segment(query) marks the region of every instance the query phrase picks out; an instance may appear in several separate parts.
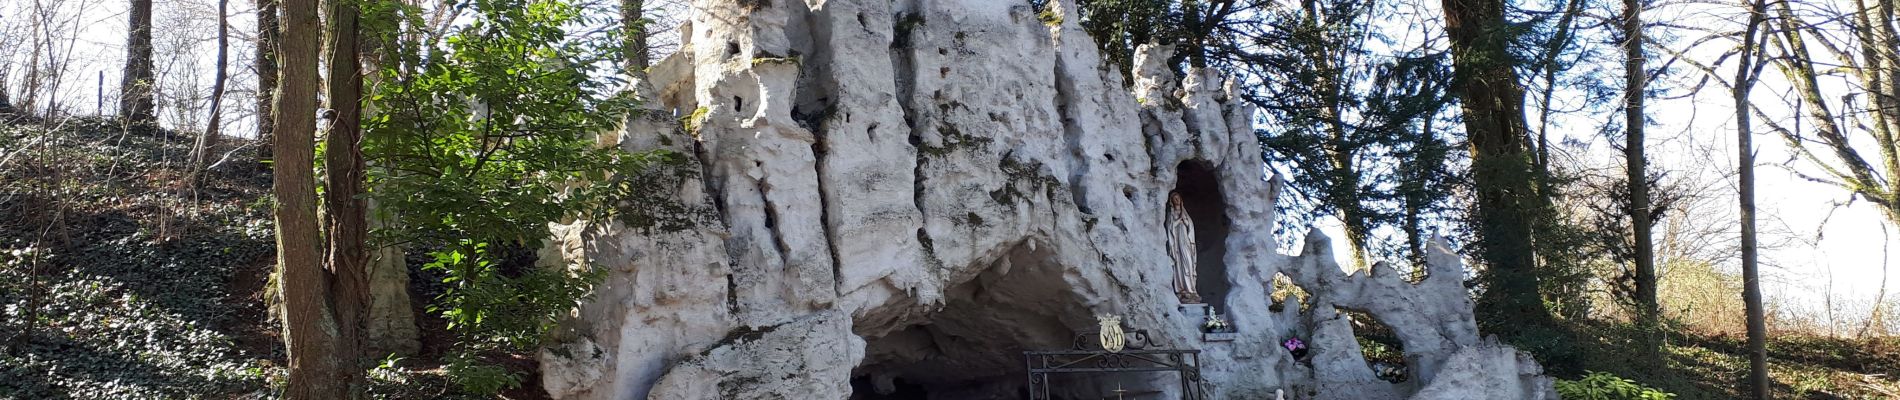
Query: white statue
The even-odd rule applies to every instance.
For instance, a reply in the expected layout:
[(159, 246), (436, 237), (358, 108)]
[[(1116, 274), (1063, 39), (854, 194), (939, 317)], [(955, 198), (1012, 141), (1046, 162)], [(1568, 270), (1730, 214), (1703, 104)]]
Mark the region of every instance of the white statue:
[(1197, 251), (1193, 224), (1185, 209), (1184, 202), (1178, 192), (1170, 195), (1166, 224), (1169, 242), (1168, 251), (1174, 262), (1174, 288), (1180, 301), (1187, 304), (1202, 303), (1195, 286), (1197, 278)]

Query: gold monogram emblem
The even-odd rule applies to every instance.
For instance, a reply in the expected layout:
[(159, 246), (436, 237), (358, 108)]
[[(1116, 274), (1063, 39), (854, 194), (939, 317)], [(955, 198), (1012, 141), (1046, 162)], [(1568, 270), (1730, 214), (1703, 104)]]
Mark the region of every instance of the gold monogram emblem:
[(1111, 314), (1097, 317), (1100, 328), (1099, 335), (1099, 339), (1103, 349), (1109, 352), (1118, 352), (1124, 349), (1125, 343), (1124, 333), (1120, 323), (1121, 317)]

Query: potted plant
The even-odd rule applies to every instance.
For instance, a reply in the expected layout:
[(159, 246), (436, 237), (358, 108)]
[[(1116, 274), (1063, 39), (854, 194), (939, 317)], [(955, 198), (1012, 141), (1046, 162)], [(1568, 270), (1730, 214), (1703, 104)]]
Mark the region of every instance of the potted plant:
[(1211, 312), (1207, 317), (1202, 327), (1204, 341), (1212, 342), (1223, 341), (1233, 341), (1237, 337), (1237, 333), (1236, 329), (1216, 312)]
[(1282, 342), (1282, 347), (1288, 350), (1295, 360), (1303, 360), (1307, 353), (1308, 352), (1307, 345), (1297, 337), (1291, 337)]

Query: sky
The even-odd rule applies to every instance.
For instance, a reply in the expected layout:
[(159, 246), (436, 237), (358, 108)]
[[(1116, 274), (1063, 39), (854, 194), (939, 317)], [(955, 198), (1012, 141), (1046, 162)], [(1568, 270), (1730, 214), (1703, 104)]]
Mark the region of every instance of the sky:
[[(1813, 164), (1791, 158), (1793, 153), (1779, 136), (1760, 134), (1752, 139), (1757, 147), (1756, 190), (1765, 297), (1782, 300), (1794, 316), (1833, 320), (1834, 325), (1850, 325), (1863, 318), (1888, 279), (1885, 252), (1900, 232), (1891, 235), (1878, 208), (1865, 201), (1851, 201), (1845, 189), (1804, 179), (1799, 175), (1821, 176)], [(1739, 165), (1733, 100), (1726, 87), (1712, 86), (1678, 99), (1651, 97), (1648, 115), (1652, 122), (1648, 147), (1656, 169), (1718, 178), (1710, 188), (1732, 199), (1718, 216), (1737, 216), (1737, 180), (1730, 178)], [(1652, 21), (1667, 21), (1684, 26), (1707, 27), (1714, 31), (1740, 30), (1745, 19), (1740, 7), (1727, 4), (1712, 5), (1695, 2), (1665, 3), (1646, 15)], [(1788, 113), (1796, 104), (1786, 100), (1790, 84), (1770, 67), (1750, 98), (1776, 121), (1789, 126)], [(1675, 95), (1703, 76), (1692, 68), (1680, 68), (1659, 84)], [(1714, 60), (1737, 44), (1719, 39), (1687, 51), (1689, 59)], [(1797, 2), (1798, 11), (1842, 6), (1846, 1)], [(1840, 80), (1823, 80), (1824, 94), (1837, 97), (1847, 92)], [(1650, 66), (1659, 65), (1670, 56), (1650, 51)], [(1734, 68), (1730, 66), (1716, 68), (1724, 80), (1734, 78)], [(1683, 34), (1674, 41), (1678, 47), (1702, 35)], [(1596, 157), (1613, 152), (1605, 145), (1592, 146)], [(1766, 134), (1767, 130), (1757, 118), (1755, 132)]]
[[(1761, 165), (1757, 168), (1757, 198), (1765, 248), (1762, 253), (1766, 296), (1785, 305), (1787, 314), (1822, 318), (1832, 315), (1843, 325), (1863, 316), (1886, 281), (1887, 248), (1900, 234), (1884, 224), (1879, 211), (1865, 201), (1852, 202), (1843, 189), (1800, 179), (1793, 171), (1814, 171), (1811, 165), (1789, 160), (1787, 148), (1774, 136), (1756, 135)], [(19, 89), (27, 56), (23, 24), (32, 18), (35, 3), (48, 14), (55, 55), (68, 64), (56, 98), (73, 113), (94, 113), (95, 91), (105, 92), (103, 111), (111, 114), (123, 58), (127, 2), (123, 0), (0, 0), (0, 64), (16, 104), (23, 99)], [(1651, 99), (1649, 150), (1654, 170), (1667, 170), (1680, 179), (1696, 178), (1710, 183), (1703, 190), (1713, 198), (1700, 218), (1715, 221), (1734, 217), (1736, 154), (1732, 105), (1726, 90), (1716, 86), (1690, 95)], [(164, 97), (183, 99), (162, 109), (202, 109), (209, 92), (215, 42), (215, 0), (155, 0), (157, 63)], [(253, 16), (251, 1), (230, 3), (232, 89), (226, 100), (225, 132), (251, 132), (251, 90), (255, 86), (250, 65)], [(1573, 142), (1567, 153), (1581, 164), (1610, 168), (1623, 162), (1611, 139), (1599, 133), (1604, 115), (1557, 117), (1559, 133)], [(1719, 30), (1740, 27), (1739, 8), (1730, 4), (1676, 0), (1657, 2), (1648, 19)], [(1790, 107), (1781, 98), (1787, 87), (1770, 69), (1754, 97), (1773, 113), (1784, 113)], [(1674, 96), (1700, 76), (1698, 71), (1680, 68), (1658, 85)], [(163, 111), (162, 123), (198, 131), (205, 116)], [(1689, 51), (1692, 59), (1712, 60), (1734, 42), (1717, 40)], [(1320, 228), (1336, 239), (1343, 237), (1336, 222), (1321, 221)], [(1843, 0), (1801, 2), (1816, 7), (1835, 6)], [(1652, 67), (1668, 56), (1651, 52)], [(1733, 76), (1729, 68), (1718, 68), (1724, 76)], [(1566, 101), (1583, 101), (1571, 94)]]
[[(1878, 297), (1893, 305), (1900, 286), (1883, 294), (1888, 268), (1887, 247), (1900, 237), (1900, 231), (1891, 232), (1879, 210), (1867, 201), (1852, 201), (1844, 189), (1803, 179), (1797, 172), (1816, 177), (1818, 169), (1804, 161), (1791, 159), (1789, 147), (1756, 118), (1753, 139), (1756, 150), (1756, 201), (1764, 294), (1785, 318), (1809, 318), (1850, 335)], [(1739, 238), (1738, 156), (1733, 101), (1728, 88), (1710, 83), (1700, 90), (1691, 90), (1705, 73), (1678, 60), (1666, 74), (1651, 83), (1646, 144), (1651, 171), (1666, 171), (1666, 180), (1689, 186), (1701, 197), (1692, 208), (1669, 215), (1692, 224), (1706, 224), (1723, 232), (1717, 238)], [(1554, 141), (1560, 141), (1558, 162), (1620, 176), (1623, 166), (1620, 107), (1595, 104), (1575, 90), (1559, 90), (1555, 102), (1560, 109), (1597, 108), (1597, 113), (1552, 116)], [(1679, 29), (1669, 37), (1652, 37), (1678, 49), (1711, 32), (1740, 31), (1745, 20), (1740, 1), (1650, 0), (1645, 22), (1702, 29), (1708, 32)], [(1772, 68), (1766, 70), (1751, 99), (1781, 124), (1790, 124), (1789, 84)], [(1620, 91), (1622, 57), (1614, 38), (1585, 38), (1585, 45), (1607, 47), (1594, 64), (1577, 69), (1597, 68)], [(1687, 59), (1709, 63), (1739, 45), (1736, 41), (1716, 38), (1684, 51)], [(1437, 2), (1424, 1), (1395, 18), (1411, 24), (1439, 24)], [(1843, 0), (1797, 1), (1796, 13), (1847, 7)], [(1314, 224), (1336, 242), (1345, 236), (1339, 220), (1326, 218)], [(1605, 23), (1621, 5), (1591, 10), (1583, 24)], [(1409, 24), (1384, 25), (1401, 42), (1420, 39)], [(1664, 64), (1672, 55), (1652, 48), (1648, 53), (1650, 69)], [(1829, 97), (1846, 92), (1840, 81), (1823, 80), (1822, 88)], [(1739, 258), (1730, 257), (1719, 267), (1739, 274)], [(1734, 77), (1733, 65), (1714, 66), (1724, 81)], [(1348, 252), (1335, 251), (1340, 265), (1349, 267)]]

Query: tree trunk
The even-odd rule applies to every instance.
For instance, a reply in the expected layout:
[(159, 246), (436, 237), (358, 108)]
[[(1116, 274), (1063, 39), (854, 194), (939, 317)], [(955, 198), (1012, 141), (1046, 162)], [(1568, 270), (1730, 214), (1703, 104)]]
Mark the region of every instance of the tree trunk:
[(1534, 250), (1530, 242), (1532, 223), (1539, 217), (1531, 161), (1526, 142), (1527, 130), (1523, 110), (1524, 95), (1506, 48), (1511, 30), (1504, 18), (1503, 0), (1442, 0), (1454, 63), (1454, 82), (1451, 89), (1461, 100), (1472, 159), (1472, 177), (1475, 183), (1476, 207), (1475, 220), (1479, 236), (1479, 257), (1486, 270), (1479, 276), (1485, 287), (1477, 302), (1481, 322), (1492, 322), (1491, 331), (1509, 339), (1528, 330), (1548, 327), (1552, 319), (1541, 298)]
[(206, 127), (194, 145), (191, 163), (194, 174), (201, 174), (208, 161), (208, 153), (215, 151), (221, 126), (222, 101), (226, 86), (228, 53), (228, 32), (227, 17), (228, 0), (219, 0), (218, 33), (218, 48), (216, 61), (214, 82), (212, 91), (210, 109)]
[(1539, 123), (1534, 166), (1540, 180), (1539, 195), (1546, 206), (1554, 203), (1549, 168), (1549, 137), (1548, 133), (1552, 99), (1557, 83), (1557, 59), (1572, 41), (1572, 30), (1576, 16), (1580, 15), (1583, 9), (1581, 0), (1570, 0), (1556, 23), (1557, 30), (1552, 39), (1547, 45), (1542, 56), (1538, 62), (1536, 70), (1542, 72), (1545, 89), (1540, 93), (1539, 108)]
[[(1418, 151), (1417, 156), (1399, 168), (1410, 171), (1401, 183), (1403, 207), (1402, 215), (1402, 229), (1407, 239), (1408, 259), (1419, 277), (1427, 270), (1422, 222), (1422, 214), (1425, 208), (1435, 200), (1423, 188), (1429, 184), (1423, 171), (1427, 171), (1438, 168), (1440, 157), (1425, 157), (1425, 153)], [(1433, 148), (1437, 147), (1437, 139), (1432, 125), (1438, 111), (1425, 113), (1415, 148)]]
[[(1879, 149), (1887, 181), (1883, 189), (1888, 200), (1884, 207), (1890, 224), (1900, 225), (1900, 183), (1892, 180), (1900, 175), (1900, 136), (1900, 110), (1900, 88), (1893, 80), (1900, 77), (1900, 49), (1900, 40), (1892, 26), (1893, 0), (1879, 0), (1872, 8), (1863, 0), (1855, 0), (1854, 5), (1860, 12), (1855, 13), (1855, 30), (1861, 44), (1863, 67), (1858, 75), (1867, 93), (1863, 100), (1868, 106), (1871, 132)], [(1874, 310), (1881, 309), (1877, 303)]]
[(1657, 281), (1652, 240), (1652, 222), (1646, 164), (1644, 133), (1646, 118), (1644, 112), (1647, 78), (1643, 48), (1644, 36), (1641, 17), (1643, 5), (1641, 0), (1623, 0), (1624, 16), (1623, 23), (1626, 83), (1625, 98), (1625, 115), (1626, 137), (1625, 149), (1627, 182), (1629, 195), (1627, 207), (1634, 239), (1635, 295), (1638, 308), (1635, 313), (1643, 330), (1645, 354), (1658, 354), (1661, 345), (1656, 336), (1660, 314), (1657, 296)]
[[(0, 113), (10, 112), (11, 106), (8, 94), (10, 90), (7, 79), (7, 74), (0, 74)], [(0, 71), (11, 71), (11, 63), (0, 63)]]
[[(254, 66), (257, 73), (258, 86), (256, 101), (257, 117), (256, 138), (263, 143), (271, 143), (275, 124), (273, 111), (274, 95), (279, 77), (277, 65), (277, 39), (280, 26), (278, 15), (278, 4), (276, 0), (256, 0), (257, 42), (255, 48)], [(258, 160), (272, 160), (273, 146), (262, 146), (259, 151)], [(270, 163), (259, 162), (259, 168), (269, 169)]]
[[(1883, 87), (1868, 89), (1877, 92), (1871, 97), (1884, 100), (1878, 109), (1886, 121), (1891, 135), (1900, 136), (1900, 23), (1896, 23), (1895, 13), (1900, 11), (1900, 6), (1896, 6), (1896, 0), (1877, 0), (1873, 9), (1865, 11), (1862, 15), (1873, 14), (1867, 25), (1873, 25), (1876, 38), (1869, 47), (1880, 50), (1878, 54), (1885, 60), (1881, 68), (1875, 68), (1869, 73), (1877, 75), (1883, 72), (1887, 74), (1880, 80)], [(1900, 223), (1900, 218), (1895, 218), (1895, 223)]]
[(22, 98), (17, 108), (17, 113), (25, 115), (32, 115), (37, 105), (37, 94), (39, 90), (41, 59), (43, 48), (40, 37), (43, 25), (49, 22), (50, 18), (43, 17), (42, 1), (34, 0), (33, 5), (35, 18), (29, 18), (30, 42), (30, 52), (23, 76)]
[(1754, 197), (1754, 163), (1750, 117), (1749, 94), (1761, 67), (1752, 63), (1758, 62), (1757, 35), (1767, 12), (1764, 0), (1753, 0), (1749, 3), (1750, 17), (1740, 53), (1740, 61), (1732, 93), (1736, 111), (1739, 169), (1739, 202), (1741, 225), (1741, 260), (1744, 285), (1743, 298), (1745, 303), (1750, 371), (1746, 384), (1752, 399), (1768, 400), (1770, 390), (1766, 360), (1765, 340), (1766, 332), (1757, 260), (1758, 252), (1756, 237)]
[(362, 351), (365, 340), (364, 329), (370, 298), (367, 267), (368, 262), (366, 205), (364, 200), (365, 166), (361, 153), (361, 106), (362, 78), (358, 56), (359, 43), (358, 16), (354, 3), (348, 0), (327, 0), (324, 4), (327, 25), (325, 32), (328, 72), (324, 98), (333, 114), (326, 137), (325, 181), (326, 230), (329, 245), (326, 266), (332, 280), (330, 295), (337, 314), (339, 347), (336, 352), (344, 367), (334, 372), (333, 382), (346, 386), (348, 399), (366, 397), (365, 357)]
[(623, 59), (625, 67), (629, 76), (645, 77), (645, 68), (650, 67), (650, 57), (646, 22), (643, 16), (644, 0), (621, 0), (621, 17), (625, 36), (624, 38)]
[(323, 269), (320, 249), (323, 244), (317, 221), (313, 167), (316, 104), (318, 36), (311, 34), (319, 29), (316, 0), (284, 0), (283, 5), (282, 42), (279, 48), (283, 64), (274, 114), (278, 130), (272, 137), (277, 167), (273, 169), (274, 212), (278, 231), (277, 242), (283, 297), (289, 370), (285, 398), (291, 400), (318, 400), (349, 399), (349, 382), (338, 378), (355, 364), (341, 354), (346, 349), (339, 336), (341, 326), (330, 296), (331, 278)]
[[(11, 103), (9, 95), (11, 87), (6, 76), (10, 74), (0, 73), (0, 113), (9, 113), (13, 112), (13, 106)], [(9, 63), (0, 63), (0, 71), (11, 71), (12, 65), (9, 61)]]
[(152, 0), (131, 0), (129, 15), (129, 31), (125, 64), (120, 90), (121, 94), (119, 116), (129, 122), (141, 124), (148, 124), (155, 121), (154, 92), (154, 70), (152, 56)]

